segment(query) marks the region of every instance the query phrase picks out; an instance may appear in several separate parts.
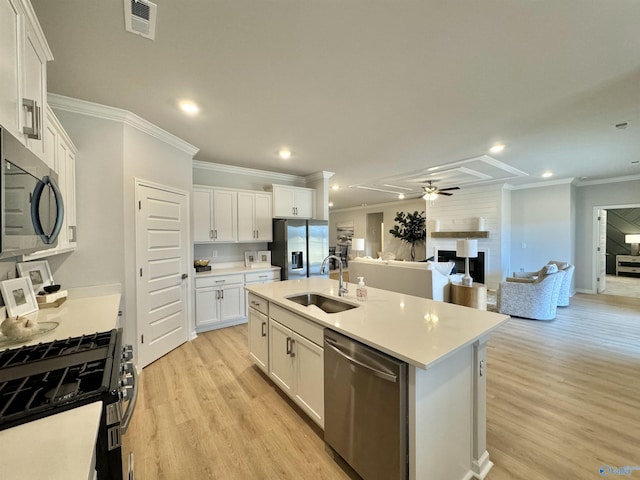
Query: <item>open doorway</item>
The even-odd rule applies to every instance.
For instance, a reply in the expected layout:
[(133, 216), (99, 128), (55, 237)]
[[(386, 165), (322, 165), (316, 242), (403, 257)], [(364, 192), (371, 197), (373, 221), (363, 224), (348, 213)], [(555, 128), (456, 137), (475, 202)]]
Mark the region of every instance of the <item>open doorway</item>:
[(597, 239), (594, 262), (594, 283), (597, 287), (597, 294), (624, 296), (640, 298), (640, 269), (629, 268), (639, 257), (631, 258), (631, 245), (626, 242), (628, 234), (640, 234), (640, 204), (634, 205), (624, 205), (602, 206), (594, 208), (594, 229)]
[(383, 233), (384, 229), (383, 214), (381, 211), (376, 213), (368, 213), (366, 219), (365, 255), (377, 258), (379, 253), (383, 250)]

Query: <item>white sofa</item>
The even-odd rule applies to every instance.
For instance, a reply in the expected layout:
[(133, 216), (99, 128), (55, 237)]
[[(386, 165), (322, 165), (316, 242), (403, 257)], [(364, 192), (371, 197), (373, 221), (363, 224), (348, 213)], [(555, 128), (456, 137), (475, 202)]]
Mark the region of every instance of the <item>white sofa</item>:
[(449, 276), (435, 269), (431, 269), (427, 262), (413, 262), (389, 260), (378, 260), (362, 258), (355, 258), (349, 262), (349, 278), (351, 283), (357, 283), (357, 277), (364, 277), (365, 284), (371, 287), (447, 302), (449, 301)]

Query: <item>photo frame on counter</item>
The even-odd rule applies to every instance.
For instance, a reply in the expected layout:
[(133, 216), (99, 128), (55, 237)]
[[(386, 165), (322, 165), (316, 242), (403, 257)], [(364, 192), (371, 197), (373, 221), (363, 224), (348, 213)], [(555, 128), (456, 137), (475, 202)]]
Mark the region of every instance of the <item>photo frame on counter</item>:
[(49, 264), (47, 260), (38, 260), (40, 261), (20, 262), (16, 263), (17, 270), (20, 277), (26, 277), (30, 278), (34, 292), (37, 293), (42, 290), (43, 286), (53, 285), (54, 283)]
[(26, 276), (0, 282), (0, 288), (7, 312), (7, 317), (15, 317), (35, 312), (39, 309), (31, 281), (30, 276)]
[(271, 264), (271, 251), (258, 251), (257, 254), (258, 263), (263, 265), (266, 266), (270, 266)]
[(246, 267), (250, 267), (258, 261), (257, 258), (257, 252), (255, 251), (245, 251), (244, 253), (245, 261), (245, 265)]

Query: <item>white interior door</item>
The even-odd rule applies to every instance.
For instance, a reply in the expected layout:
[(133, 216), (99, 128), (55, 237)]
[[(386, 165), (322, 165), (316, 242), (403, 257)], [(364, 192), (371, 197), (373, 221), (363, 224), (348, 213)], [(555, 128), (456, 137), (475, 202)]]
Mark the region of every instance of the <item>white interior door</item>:
[(597, 293), (602, 293), (606, 288), (606, 248), (607, 226), (607, 211), (603, 209), (598, 209), (598, 234), (597, 257)]
[(188, 337), (188, 300), (188, 233), (189, 225), (186, 195), (139, 183), (136, 186), (136, 205), (137, 209), (136, 224), (137, 300), (138, 366), (144, 367), (186, 341)]

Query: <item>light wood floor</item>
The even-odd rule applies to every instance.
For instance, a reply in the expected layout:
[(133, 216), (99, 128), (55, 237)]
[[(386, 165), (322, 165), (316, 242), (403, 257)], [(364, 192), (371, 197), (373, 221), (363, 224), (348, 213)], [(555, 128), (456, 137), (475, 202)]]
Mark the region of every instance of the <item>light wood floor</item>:
[[(557, 320), (549, 322), (511, 319), (493, 335), (488, 348), (487, 446), (494, 465), (488, 480), (542, 480), (599, 478), (599, 467), (606, 465), (617, 467), (640, 465), (640, 299), (579, 294), (572, 298), (570, 307), (560, 309)], [(332, 459), (323, 444), (321, 432), (252, 365), (247, 356), (246, 325), (242, 326), (205, 333), (145, 368), (141, 376), (141, 392), (130, 429), (124, 439), (124, 452), (134, 451), (137, 480), (176, 479), (346, 479), (351, 478)]]

